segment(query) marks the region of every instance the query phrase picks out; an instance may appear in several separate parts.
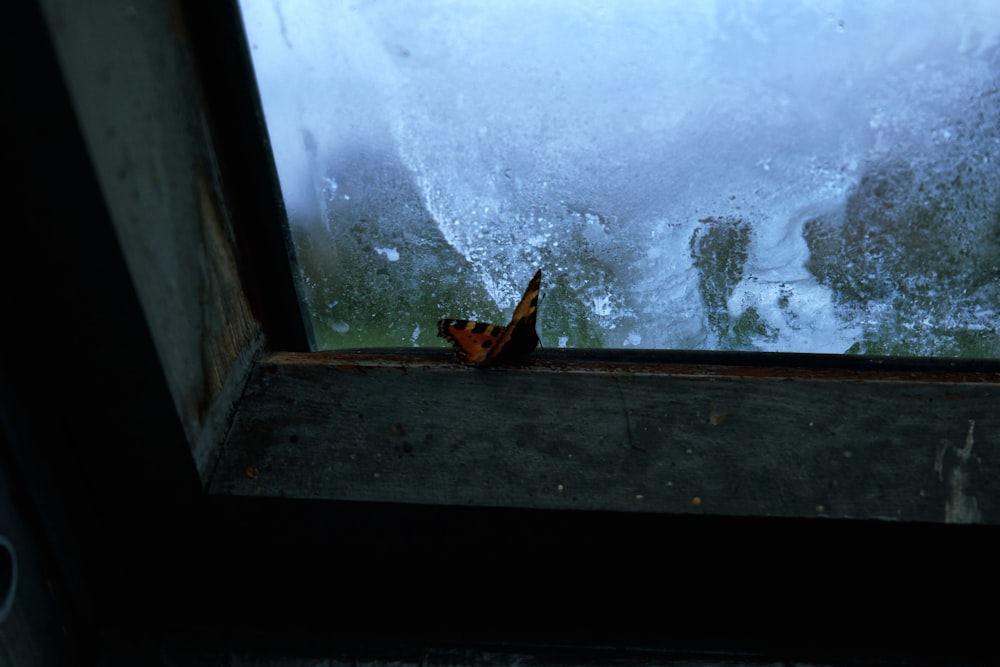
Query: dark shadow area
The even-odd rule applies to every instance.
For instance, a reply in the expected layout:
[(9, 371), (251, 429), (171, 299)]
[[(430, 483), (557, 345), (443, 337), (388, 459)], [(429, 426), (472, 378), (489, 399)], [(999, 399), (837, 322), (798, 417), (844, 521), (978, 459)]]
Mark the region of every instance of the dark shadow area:
[(499, 647), (530, 653), (548, 646), (582, 654), (603, 649), (713, 654), (837, 664), (879, 660), (976, 664), (992, 655), (988, 615), (954, 613), (955, 603), (974, 591), (996, 591), (994, 528), (855, 521), (757, 519), (469, 508), (214, 497), (207, 501), (205, 546), (215, 557), (199, 586), (198, 622), (176, 630), (202, 643), (229, 636), (232, 649), (252, 653), (327, 654), (378, 649), (399, 657), (425, 647), (489, 649)]

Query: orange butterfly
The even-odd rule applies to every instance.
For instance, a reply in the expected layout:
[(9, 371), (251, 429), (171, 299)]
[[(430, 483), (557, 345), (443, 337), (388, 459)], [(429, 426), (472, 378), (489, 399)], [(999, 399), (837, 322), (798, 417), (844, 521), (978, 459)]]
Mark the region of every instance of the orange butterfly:
[(506, 326), (460, 319), (443, 319), (438, 321), (438, 336), (446, 338), (452, 343), (461, 362), (481, 367), (509, 363), (521, 360), (534, 350), (540, 341), (535, 328), (542, 270), (538, 270), (530, 282), (520, 302), (514, 311), (511, 322)]

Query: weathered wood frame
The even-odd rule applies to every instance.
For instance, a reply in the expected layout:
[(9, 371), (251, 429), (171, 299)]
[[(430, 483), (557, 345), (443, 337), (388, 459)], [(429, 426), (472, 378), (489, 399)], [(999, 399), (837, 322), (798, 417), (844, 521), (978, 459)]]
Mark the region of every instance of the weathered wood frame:
[[(108, 2), (82, 12), (52, 0), (49, 13), (91, 154), (198, 469), (212, 493), (499, 506), (770, 516), (813, 516), (999, 523), (1000, 508), (988, 481), (1000, 473), (1000, 363), (837, 358), (817, 355), (748, 355), (558, 351), (538, 354), (521, 369), (471, 371), (448, 362), (445, 354), (282, 355), (309, 350), (309, 329), (298, 307), (294, 261), (238, 13), (189, 6), (182, 25), (165, 10), (132, 16)], [(190, 33), (198, 72), (177, 51), (168, 67), (145, 70), (138, 55), (130, 68), (114, 69), (116, 54), (84, 49), (77, 57), (68, 52), (83, 36), (118, 24), (118, 43), (140, 56), (154, 43), (166, 54), (180, 24)], [(201, 118), (199, 131), (177, 126), (175, 118), (153, 112), (166, 91), (186, 104), (182, 117)], [(108, 69), (117, 73), (111, 84), (130, 104), (88, 83)], [(168, 187), (156, 186), (164, 170), (194, 165), (190, 172), (172, 172)], [(110, 142), (96, 139), (108, 123), (117, 130)], [(132, 132), (148, 138), (145, 144), (129, 140)]]
[(967, 523), (998, 522), (994, 481), (998, 476), (1000, 375), (995, 371), (956, 370), (952, 362), (903, 362), (887, 359), (840, 359), (811, 355), (766, 355), (557, 351), (540, 352), (524, 367), (485, 371), (456, 367), (447, 353), (266, 354), (259, 360), (243, 398), (212, 486), (213, 493), (518, 507), (764, 516), (859, 518)]
[[(253, 628), (282, 622), (292, 589), (241, 588), (257, 576), (315, 586), (359, 603), (360, 618), (411, 623), (366, 600), (364, 583), (323, 577), (329, 562), (372, 576), (405, 561), (403, 572), (388, 578), (404, 598), (450, 594), (473, 606), (507, 586), (521, 594), (530, 619), (544, 618), (537, 604), (556, 590), (579, 609), (562, 620), (603, 622), (603, 641), (746, 643), (763, 627), (740, 614), (716, 616), (715, 631), (675, 616), (669, 632), (649, 618), (617, 626), (575, 587), (570, 560), (585, 563), (593, 586), (607, 594), (623, 583), (663, 591), (659, 565), (685, 563), (746, 595), (773, 593), (751, 580), (761, 572), (777, 581), (806, 580), (811, 567), (844, 568), (847, 574), (808, 584), (817, 596), (863, 591), (874, 581), (854, 552), (876, 544), (889, 558), (923, 558), (907, 550), (931, 539), (968, 547), (966, 564), (981, 564), (987, 534), (928, 523), (999, 523), (1000, 363), (811, 356), (544, 350), (523, 367), (480, 371), (451, 364), (448, 350), (309, 353), (283, 226), (281, 204), (235, 3), (154, 4), (135, 13), (117, 3), (75, 3), (47, 0), (40, 4), (67, 84), (53, 81), (53, 105), (72, 101), (66, 135), (47, 139), (82, 174), (72, 201), (58, 200), (51, 182), (30, 191), (46, 203), (40, 215), (58, 231), (52, 263), (52, 293), (70, 290), (84, 337), (75, 362), (102, 370), (96, 382), (72, 375), (65, 386), (76, 398), (63, 422), (46, 422), (44, 392), (25, 389), (40, 366), (5, 356), (4, 387), (20, 386), (15, 402), (29, 407), (14, 421), (28, 443), (45, 442), (47, 448), (14, 447), (19, 466), (40, 480), (33, 490), (48, 508), (55, 550), (104, 574), (139, 571), (142, 559), (101, 564), (85, 553), (113, 537), (107, 527), (80, 544), (78, 527), (154, 524), (140, 538), (162, 550), (161, 531), (189, 534), (189, 522), (206, 521), (194, 540), (214, 565), (185, 560), (186, 541), (169, 552), (203, 589), (232, 599), (222, 607)], [(790, 531), (841, 544), (803, 566), (771, 558), (796, 547)], [(490, 565), (489, 577), (452, 582), (440, 558), (456, 552)], [(31, 161), (49, 128), (24, 116), (37, 132), (17, 141), (15, 153), (39, 173), (52, 173), (43, 155)], [(730, 535), (752, 530), (764, 552), (738, 563), (718, 555)], [(130, 580), (98, 607), (102, 615), (127, 625)], [(88, 453), (72, 446), (75, 429), (96, 433), (104, 427), (106, 445)], [(672, 595), (703, 613), (696, 590), (671, 581)], [(68, 574), (74, 598), (101, 599), (93, 587)], [(92, 41), (121, 44), (129, 58), (92, 51)], [(452, 612), (436, 631), (448, 637), (468, 619)], [(907, 579), (891, 571), (877, 579), (902, 595)], [(686, 548), (665, 549), (649, 536), (666, 530)], [(158, 593), (192, 589), (177, 577), (156, 583)], [(411, 567), (436, 580), (437, 588), (402, 577)], [(924, 645), (904, 634), (883, 639), (891, 647)], [(32, 338), (21, 331), (4, 348), (23, 350)], [(532, 564), (508, 569), (525, 550), (536, 558)], [(31, 229), (19, 245), (35, 247), (43, 238)], [(536, 627), (530, 638), (549, 642), (554, 635)], [(906, 613), (908, 600), (887, 601), (897, 613)], [(789, 642), (786, 628), (761, 636)], [(516, 636), (508, 623), (488, 636)], [(342, 545), (362, 546), (360, 555), (344, 555)], [(35, 321), (57, 326), (58, 318), (43, 313)]]

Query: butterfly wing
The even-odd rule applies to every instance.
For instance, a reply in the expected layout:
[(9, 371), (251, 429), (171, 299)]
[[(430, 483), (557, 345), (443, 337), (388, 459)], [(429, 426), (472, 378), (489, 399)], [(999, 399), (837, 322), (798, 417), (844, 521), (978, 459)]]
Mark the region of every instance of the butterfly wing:
[(520, 360), (534, 350), (538, 343), (536, 328), (537, 310), (542, 270), (538, 270), (530, 282), (512, 317), (511, 323), (505, 327), (487, 323), (456, 319), (443, 319), (438, 322), (438, 335), (450, 341), (454, 347), (459, 358), (464, 363), (479, 366), (495, 365)]
[(453, 346), (460, 361), (475, 365), (481, 365), (502, 335), (506, 327), (494, 324), (458, 319), (443, 319), (438, 321), (438, 336), (446, 338)]
[(537, 311), (541, 279), (541, 270), (538, 270), (530, 282), (521, 300), (515, 309), (510, 324), (500, 332), (499, 339), (491, 346), (483, 360), (478, 365), (484, 366), (519, 361), (528, 355), (537, 347), (539, 340), (536, 329)]

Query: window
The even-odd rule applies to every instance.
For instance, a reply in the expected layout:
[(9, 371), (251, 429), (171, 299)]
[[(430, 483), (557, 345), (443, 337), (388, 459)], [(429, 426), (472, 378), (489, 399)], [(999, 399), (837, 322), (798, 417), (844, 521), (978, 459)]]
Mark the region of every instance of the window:
[(303, 269), (317, 342), (321, 349), (367, 346), (441, 346), (433, 323), (442, 316), (503, 320), (537, 267), (545, 271), (541, 338), (547, 347), (665, 348), (976, 357), (1000, 357), (1000, 95), (1000, 10), (988, 2), (825, 4), (808, 2), (644, 3), (411, 3), (284, 3), (244, 0), (242, 6), (288, 212)]
[[(356, 74), (352, 80), (365, 95), (325, 98), (330, 102), (319, 108), (304, 106), (289, 113), (297, 122), (271, 131), (279, 174), (304, 168), (300, 178), (283, 180), (292, 229), (307, 241), (298, 247), (315, 307), (319, 276), (352, 291), (354, 303), (367, 302), (362, 319), (383, 318), (380, 337), (351, 339), (356, 343), (394, 343), (396, 347), (336, 354), (303, 354), (300, 350), (274, 348), (257, 361), (210, 485), (215, 493), (484, 506), (758, 516), (883, 518), (906, 521), (992, 522), (996, 510), (983, 487), (966, 482), (989, 477), (993, 458), (972, 455), (973, 449), (996, 439), (998, 425), (993, 414), (997, 386), (996, 361), (773, 353), (763, 356), (755, 351), (578, 350), (549, 343), (553, 325), (542, 325), (544, 348), (529, 367), (479, 374), (451, 364), (444, 346), (398, 347), (422, 342), (439, 315), (481, 316), (475, 298), (458, 296), (472, 272), (539, 263), (556, 243), (484, 244), (481, 252), (510, 253), (518, 259), (465, 263), (442, 235), (421, 236), (410, 223), (427, 230), (450, 216), (428, 215), (438, 197), (458, 196), (442, 183), (425, 187), (441, 170), (427, 174), (404, 164), (426, 141), (451, 141), (442, 128), (398, 140), (399, 123), (364, 125), (377, 111), (363, 107), (373, 96), (385, 102), (387, 93), (368, 89), (386, 82), (370, 78), (366, 61), (331, 52), (337, 75)], [(859, 215), (866, 223), (882, 216), (879, 230), (892, 230), (887, 218), (902, 206), (890, 183), (862, 173), (836, 176), (845, 216), (832, 228), (834, 214), (811, 208), (790, 231), (762, 213), (762, 205), (748, 208), (764, 222), (747, 224), (730, 213), (699, 212), (695, 227), (677, 237), (694, 279), (691, 304), (727, 303), (702, 321), (748, 340), (763, 340), (732, 317), (733, 295), (749, 280), (737, 263), (762, 262), (761, 238), (801, 248), (807, 239), (823, 240), (848, 267), (897, 257), (864, 234), (856, 241), (874, 249), (855, 258), (843, 232), (862, 191), (893, 202)], [(278, 5), (258, 6), (265, 16), (280, 19), (282, 53), (304, 59), (295, 28), (305, 21), (322, 27), (322, 48), (360, 40), (382, 56), (386, 71), (408, 71), (408, 83), (395, 81), (414, 101), (442, 104), (440, 90), (415, 84), (454, 50), (464, 55), (455, 67), (502, 41), (495, 24), (509, 10), (480, 7), (460, 27), (476, 29), (475, 48), (432, 20), (430, 11), (392, 33), (392, 19), (407, 15), (378, 4), (349, 6), (346, 15), (284, 13)], [(936, 16), (959, 60), (931, 59), (916, 44), (892, 55), (913, 65), (898, 76), (931, 76), (950, 95), (971, 94), (976, 105), (989, 105), (996, 97), (984, 86), (991, 72), (983, 60), (994, 56), (991, 14), (975, 4), (947, 17), (930, 6), (914, 14), (907, 35)], [(886, 16), (871, 25), (866, 10), (840, 17), (817, 14), (812, 7), (777, 15), (765, 6), (763, 18), (750, 12), (674, 10), (691, 22), (717, 18), (714, 35), (739, 35), (750, 43), (765, 39), (769, 33), (747, 29), (756, 23), (784, 26), (809, 19), (816, 33), (834, 45), (857, 24), (862, 34), (896, 29)], [(543, 320), (591, 326), (593, 313), (579, 311), (567, 319), (574, 297), (567, 276), (578, 270), (569, 260), (554, 259)], [(916, 124), (891, 127), (882, 145), (860, 143), (863, 155), (883, 150), (908, 151), (919, 130), (951, 113), (940, 98), (937, 114), (913, 113)], [(788, 159), (810, 161), (818, 150), (799, 153), (782, 122), (800, 129), (826, 106), (809, 107), (803, 99), (788, 104), (800, 110), (777, 115), (779, 126), (760, 130), (785, 137)], [(886, 74), (883, 53), (874, 64), (843, 46), (838, 53), (861, 59), (853, 71), (870, 79), (843, 81), (838, 86), (872, 92)], [(448, 183), (476, 201), (478, 179), (457, 178), (475, 170), (456, 146), (448, 155), (468, 167), (440, 168), (456, 176)], [(530, 135), (520, 152), (510, 141), (519, 135), (509, 126), (507, 143), (479, 142), (474, 150), (496, 151), (499, 145), (528, 156), (549, 134)], [(591, 212), (562, 213), (552, 233), (563, 234), (576, 220), (600, 227), (611, 219)], [(843, 131), (806, 135), (812, 149), (847, 152)], [(988, 295), (997, 284), (985, 279), (996, 259), (981, 239), (982, 257), (973, 263), (980, 289)], [(801, 254), (799, 275), (831, 276), (844, 266), (820, 268), (815, 255)], [(508, 228), (513, 242), (544, 215), (537, 209), (529, 222), (522, 211), (503, 209), (510, 219), (524, 223)], [(341, 253), (335, 263), (308, 265), (316, 248), (308, 239)], [(248, 6), (249, 49), (260, 54), (269, 47), (254, 37), (254, 6)], [(980, 63), (952, 84), (941, 82), (941, 67), (963, 71), (961, 64)], [(757, 195), (775, 201), (813, 194), (763, 188)], [(975, 169), (992, 169), (991, 142), (981, 142)], [(789, 165), (762, 166), (746, 182), (761, 183)], [(894, 298), (907, 293), (896, 275), (866, 268), (862, 275), (898, 281)], [(733, 105), (729, 124), (745, 128), (750, 110)], [(995, 217), (977, 216), (971, 224), (988, 236), (995, 228)], [(318, 329), (340, 305), (330, 299), (320, 317), (313, 310)], [(984, 323), (996, 324), (987, 317), (991, 302), (972, 307)], [(415, 44), (400, 40), (413, 31), (433, 31)], [(630, 262), (658, 247), (633, 245)], [(933, 244), (913, 245), (909, 253), (934, 255)], [(420, 309), (399, 306), (400, 299), (424, 299)], [(989, 131), (989, 122), (974, 114), (976, 133)], [(452, 284), (457, 305), (449, 305), (441, 292)], [(376, 152), (372, 146), (387, 135), (396, 141)], [(779, 32), (773, 38), (806, 40), (796, 32)], [(988, 178), (973, 178), (978, 189), (996, 187)], [(600, 21), (623, 21), (626, 14), (598, 15)], [(386, 224), (394, 228), (392, 239), (377, 240)], [(553, 69), (528, 70), (552, 82)], [(630, 30), (658, 24), (633, 18)], [(422, 114), (422, 106), (385, 112)], [(416, 201), (399, 193), (424, 188)], [(910, 89), (890, 87), (882, 95), (900, 95)], [(729, 87), (756, 86), (735, 77)], [(754, 118), (774, 120), (774, 108)], [(905, 233), (894, 243), (903, 244), (916, 238)], [(467, 94), (447, 99), (473, 104)], [(862, 136), (877, 137), (869, 122)], [(712, 168), (731, 169), (734, 158)], [(618, 141), (592, 133), (595, 141)], [(454, 229), (468, 231), (466, 218)]]

